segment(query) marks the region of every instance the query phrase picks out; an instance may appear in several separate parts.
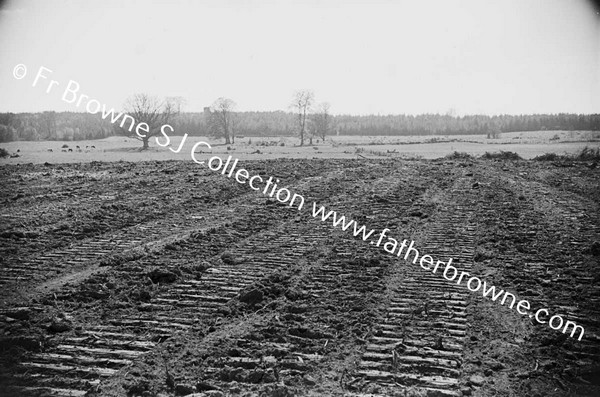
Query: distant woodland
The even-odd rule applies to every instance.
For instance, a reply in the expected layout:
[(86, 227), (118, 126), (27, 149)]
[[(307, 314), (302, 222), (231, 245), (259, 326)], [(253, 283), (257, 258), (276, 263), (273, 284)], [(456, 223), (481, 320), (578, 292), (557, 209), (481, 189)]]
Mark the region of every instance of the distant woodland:
[[(421, 115), (376, 115), (362, 116), (344, 115), (332, 116), (332, 127), (330, 135), (360, 135), (383, 136), (425, 135), (486, 134), (494, 138), (503, 132), (549, 130), (600, 130), (600, 114), (583, 115), (573, 114), (508, 115), (494, 116), (475, 115), (458, 117), (448, 115), (430, 114)], [(0, 113), (0, 142), (39, 140), (86, 140), (103, 138), (119, 134), (119, 129), (108, 120), (103, 120), (100, 114), (49, 111), (40, 113)], [(296, 136), (298, 127), (297, 114), (281, 111), (269, 112), (235, 112), (235, 136)], [(204, 136), (209, 135), (206, 113), (181, 113), (170, 123), (175, 130), (171, 135), (182, 135), (186, 133), (192, 136)]]

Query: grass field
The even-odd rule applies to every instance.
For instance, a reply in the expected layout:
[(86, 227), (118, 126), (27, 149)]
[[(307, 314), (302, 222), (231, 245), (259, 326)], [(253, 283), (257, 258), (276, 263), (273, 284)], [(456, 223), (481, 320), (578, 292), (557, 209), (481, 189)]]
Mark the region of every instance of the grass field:
[[(250, 137), (238, 138), (235, 145), (223, 145), (220, 140), (203, 137), (190, 137), (180, 152), (176, 153), (157, 145), (152, 139), (149, 151), (140, 151), (141, 142), (135, 139), (120, 137), (113, 137), (100, 140), (80, 141), (53, 141), (11, 142), (0, 145), (12, 154), (18, 151), (19, 157), (0, 159), (0, 164), (42, 163), (73, 163), (97, 161), (111, 162), (117, 161), (176, 160), (190, 160), (190, 151), (194, 142), (203, 140), (213, 145), (212, 155), (231, 155), (242, 160), (259, 160), (281, 158), (318, 158), (322, 159), (355, 158), (359, 155), (366, 158), (417, 158), (432, 159), (442, 157), (455, 151), (468, 153), (477, 156), (487, 152), (509, 151), (516, 152), (526, 160), (545, 153), (572, 154), (587, 146), (595, 148), (600, 146), (600, 131), (535, 131), (506, 133), (497, 139), (487, 139), (485, 135), (419, 136), (394, 137), (390, 136), (329, 136), (326, 142), (313, 141), (314, 145), (298, 146), (299, 139), (291, 137), (274, 137), (268, 138)], [(177, 148), (183, 137), (172, 137), (172, 147)], [(65, 143), (73, 152), (62, 151)], [(209, 150), (203, 146), (204, 152)]]

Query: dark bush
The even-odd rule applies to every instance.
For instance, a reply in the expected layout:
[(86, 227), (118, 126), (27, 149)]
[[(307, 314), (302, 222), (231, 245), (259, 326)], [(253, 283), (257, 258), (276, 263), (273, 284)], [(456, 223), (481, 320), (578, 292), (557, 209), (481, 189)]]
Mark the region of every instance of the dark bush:
[(10, 154), (9, 153), (6, 149), (2, 148), (0, 148), (0, 158), (10, 157), (9, 156)]
[(538, 156), (533, 159), (535, 161), (600, 161), (600, 148), (590, 148), (586, 146), (581, 151), (577, 153), (572, 155), (566, 154), (561, 155), (554, 153), (548, 153)]
[(547, 153), (542, 155), (534, 157), (533, 160), (536, 161), (557, 161), (565, 158), (564, 157), (555, 153)]
[(469, 154), (464, 152), (460, 152), (454, 151), (454, 152), (445, 156), (445, 159), (454, 160), (464, 159), (465, 160), (469, 160), (473, 159), (473, 156)]
[(573, 159), (575, 160), (582, 161), (600, 161), (600, 147), (596, 148), (597, 149), (589, 148), (586, 145), (579, 153), (575, 155)]
[(510, 160), (522, 160), (522, 159), (518, 154), (514, 152), (504, 151), (499, 151), (501, 152), (494, 153), (484, 152), (486, 153), (481, 156), (482, 159), (491, 159)]

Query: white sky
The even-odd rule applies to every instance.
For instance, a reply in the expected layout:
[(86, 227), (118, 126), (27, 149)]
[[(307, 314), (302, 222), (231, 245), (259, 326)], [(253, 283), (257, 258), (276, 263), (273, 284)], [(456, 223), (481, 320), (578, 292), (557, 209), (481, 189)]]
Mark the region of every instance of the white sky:
[[(287, 110), (294, 90), (308, 88), (315, 92), (317, 101), (330, 101), (333, 113), (374, 114), (444, 113), (453, 108), (458, 114), (543, 113), (600, 113), (600, 15), (589, 2), (573, 0), (421, 1), (160, 1), (35, 1), (19, 0), (6, 3), (0, 10), (0, 111), (83, 110), (59, 99), (70, 78), (80, 83), (82, 92), (110, 106), (120, 108), (129, 95), (140, 92), (163, 96), (182, 96), (187, 100), (186, 111), (200, 111), (221, 96), (233, 98), (240, 110)], [(30, 85), (40, 65), (53, 70), (52, 78), (60, 82), (53, 95), (45, 93), (45, 81), (35, 88)], [(20, 81), (13, 78), (13, 67), (21, 62), (28, 67), (28, 75)]]

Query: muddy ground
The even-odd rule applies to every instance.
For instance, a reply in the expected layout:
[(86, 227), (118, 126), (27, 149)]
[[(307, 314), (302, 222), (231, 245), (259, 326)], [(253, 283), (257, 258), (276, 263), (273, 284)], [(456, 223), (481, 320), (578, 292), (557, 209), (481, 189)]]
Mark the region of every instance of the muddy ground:
[[(300, 212), (189, 161), (6, 165), (0, 168), (0, 357), (0, 396), (173, 396), (194, 394), (198, 396), (370, 396), (600, 396), (600, 168), (589, 162), (484, 161), (471, 159), (439, 160), (314, 160), (246, 161), (239, 164), (254, 174), (279, 178), (289, 189), (306, 197), (306, 209)], [(454, 265), (529, 300), (534, 308), (544, 307), (586, 328), (580, 342), (452, 283), (312, 217), (309, 206), (314, 200), (379, 231), (388, 227), (390, 236), (416, 241), (418, 250), (445, 261), (452, 256)]]

